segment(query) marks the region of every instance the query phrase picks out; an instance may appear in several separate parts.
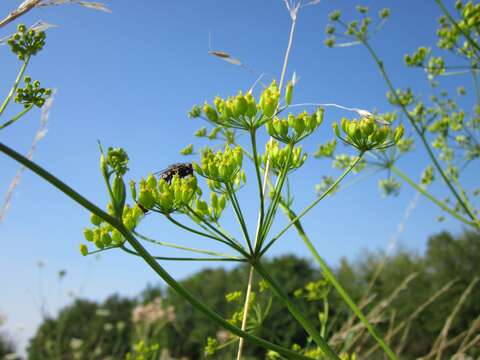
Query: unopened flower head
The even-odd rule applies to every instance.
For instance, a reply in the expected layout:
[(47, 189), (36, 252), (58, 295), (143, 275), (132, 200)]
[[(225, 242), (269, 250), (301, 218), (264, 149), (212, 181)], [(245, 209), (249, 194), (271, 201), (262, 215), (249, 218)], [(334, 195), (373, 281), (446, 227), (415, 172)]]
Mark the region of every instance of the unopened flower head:
[[(250, 91), (244, 94), (240, 91), (236, 96), (229, 97), (225, 99), (217, 96), (214, 100), (212, 105), (206, 102), (202, 108), (196, 106), (190, 111), (189, 116), (193, 118), (201, 116), (202, 112), (207, 120), (214, 125), (226, 128), (233, 128), (247, 130), (256, 129), (268, 120), (272, 118), (278, 107), (280, 94), (275, 81), (273, 81), (270, 86), (265, 89), (261, 95), (258, 104)], [(289, 95), (291, 99), (291, 89)]]
[(136, 200), (143, 208), (152, 210), (167, 214), (177, 211), (181, 211), (186, 206), (190, 206), (197, 196), (202, 194), (198, 186), (196, 177), (192, 175), (182, 177), (176, 173), (169, 182), (165, 178), (158, 179), (153, 175), (149, 175), (146, 180), (142, 178), (139, 184), (139, 194)]
[(306, 112), (303, 112), (298, 115), (289, 114), (286, 118), (280, 118), (276, 117), (265, 124), (269, 135), (281, 142), (289, 144), (292, 143), (297, 143), (315, 131), (320, 126), (323, 121), (324, 110), (320, 107), (316, 112), (310, 115)]
[(21, 61), (25, 60), (31, 56), (36, 54), (42, 49), (45, 44), (45, 40), (46, 36), (42, 30), (38, 32), (32, 29), (27, 29), (24, 24), (19, 24), (17, 30), (17, 31), (7, 42), (10, 47), (12, 52), (16, 54)]
[(204, 149), (202, 152), (200, 165), (194, 162), (193, 165), (195, 172), (204, 177), (213, 181), (220, 183), (230, 184), (236, 181), (242, 167), (243, 155), (242, 149), (239, 147), (234, 147), (226, 146), (224, 150), (215, 152), (209, 148)]
[(30, 77), (26, 76), (24, 79), (25, 84), (23, 88), (18, 88), (14, 101), (17, 103), (22, 104), (27, 108), (33, 106), (42, 107), (45, 103), (46, 99), (52, 94), (52, 90), (47, 88), (41, 88), (39, 80), (32, 81)]
[(290, 145), (281, 147), (278, 141), (271, 139), (266, 145), (266, 150), (263, 159), (264, 165), (269, 161), (271, 169), (278, 173), (285, 172), (289, 172), (298, 168), (303, 165), (307, 157), (307, 153), (302, 153), (302, 146), (296, 146)]
[(341, 129), (343, 133), (343, 137), (337, 123), (334, 123), (333, 126), (335, 133), (342, 141), (353, 146), (363, 152), (376, 149), (385, 149), (398, 143), (403, 136), (404, 132), (403, 124), (393, 130), (388, 126), (379, 126), (372, 117), (365, 117), (358, 121), (356, 119), (350, 120), (343, 118), (341, 122)]
[[(101, 249), (112, 246), (119, 246), (125, 242), (124, 236), (115, 228), (111, 225), (105, 222), (95, 214), (92, 214), (90, 219), (93, 227), (84, 229), (83, 234), (86, 241), (94, 244), (96, 248)], [(125, 205), (122, 214), (122, 222), (128, 230), (133, 231), (142, 219), (144, 215), (143, 211), (137, 206), (130, 207), (129, 205)], [(80, 251), (84, 256), (88, 254), (88, 249), (86, 244), (80, 244)], [(111, 215), (113, 215), (113, 207), (110, 203), (108, 207)]]

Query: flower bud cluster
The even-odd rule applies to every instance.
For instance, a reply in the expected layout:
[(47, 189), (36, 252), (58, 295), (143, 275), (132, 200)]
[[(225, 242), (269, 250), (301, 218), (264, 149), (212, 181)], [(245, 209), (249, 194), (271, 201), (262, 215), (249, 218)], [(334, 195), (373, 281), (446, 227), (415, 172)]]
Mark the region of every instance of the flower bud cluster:
[(329, 141), (324, 144), (320, 144), (317, 150), (313, 155), (316, 158), (323, 158), (323, 157), (327, 158), (332, 157), (335, 151), (337, 143), (337, 142), (335, 138), (330, 141)]
[(210, 207), (207, 202), (201, 199), (197, 199), (195, 203), (195, 209), (194, 207), (195, 212), (203, 218), (207, 218), (213, 222), (218, 222), (222, 214), (222, 213), (226, 206), (227, 201), (227, 197), (224, 193), (218, 196), (216, 192), (212, 192), (210, 200)]
[[(171, 213), (175, 211), (179, 211), (186, 206), (190, 206), (195, 199), (197, 195), (201, 195), (201, 191), (198, 186), (196, 177), (191, 175), (181, 177), (177, 174), (172, 177), (171, 182), (164, 179), (158, 179), (153, 175), (149, 175), (146, 180), (142, 178), (139, 183), (139, 189), (138, 198), (134, 198), (144, 209), (151, 210), (155, 210), (165, 214)], [(136, 196), (136, 188), (135, 193)]]
[(17, 31), (7, 42), (11, 49), (11, 51), (17, 55), (19, 60), (25, 60), (29, 57), (38, 53), (42, 49), (45, 44), (45, 40), (46, 36), (43, 31), (38, 32), (32, 29), (28, 30), (24, 24), (19, 24), (17, 30)]
[(451, 50), (458, 46), (460, 52), (470, 58), (474, 56), (476, 50), (472, 46), (468, 41), (462, 42), (463, 34), (469, 34), (478, 33), (478, 25), (480, 22), (480, 4), (469, 1), (465, 4), (461, 1), (457, 1), (455, 5), (460, 19), (456, 21), (456, 24), (452, 24), (450, 20), (446, 16), (442, 16), (439, 21), (441, 25), (437, 31), (438, 39), (438, 46), (444, 49)]
[(194, 162), (193, 165), (194, 170), (200, 175), (206, 178), (219, 183), (233, 183), (239, 174), (242, 167), (243, 155), (242, 149), (238, 146), (233, 148), (227, 145), (223, 151), (220, 150), (215, 152), (209, 148), (207, 148), (202, 151), (200, 165)]
[(42, 107), (48, 97), (52, 94), (52, 90), (47, 88), (42, 88), (38, 79), (32, 82), (30, 77), (26, 76), (24, 79), (25, 85), (23, 88), (18, 88), (17, 93), (15, 99), (14, 99), (16, 103), (23, 104), (25, 108), (32, 106)]
[(342, 141), (353, 146), (362, 152), (375, 149), (384, 149), (398, 143), (403, 136), (404, 132), (404, 128), (401, 124), (394, 130), (387, 126), (379, 126), (372, 117), (365, 117), (360, 120), (348, 120), (344, 117), (341, 122), (341, 129), (346, 137), (342, 137), (340, 131), (338, 124), (334, 122), (333, 126), (335, 133)]
[[(118, 246), (124, 243), (125, 239), (121, 233), (111, 225), (105, 222), (98, 216), (94, 214), (91, 214), (90, 220), (93, 226), (92, 228), (84, 228), (84, 237), (88, 242), (92, 242), (96, 248), (101, 249), (111, 246)], [(126, 205), (123, 210), (122, 215), (122, 222), (128, 230), (133, 231), (144, 215), (142, 210), (136, 206), (132, 207)], [(81, 244), (80, 249), (83, 255), (88, 255), (88, 250), (87, 245)], [(109, 203), (109, 213), (113, 215), (113, 206)]]
[[(280, 94), (275, 81), (273, 81), (270, 86), (265, 89), (261, 95), (258, 104), (250, 91), (244, 95), (241, 91), (235, 96), (224, 99), (220, 97), (216, 97), (213, 102), (213, 106), (206, 102), (202, 108), (195, 105), (188, 115), (192, 118), (200, 117), (203, 113), (206, 119), (216, 126), (220, 126), (228, 128), (235, 128), (249, 130), (260, 126), (274, 115), (278, 107)], [(291, 89), (288, 95), (291, 101)]]
[(310, 115), (306, 112), (303, 112), (296, 116), (289, 114), (286, 119), (276, 117), (265, 124), (269, 135), (281, 142), (289, 144), (293, 144), (297, 143), (312, 133), (320, 126), (323, 121), (324, 110), (320, 107), (316, 112)]
[(427, 55), (429, 55), (431, 51), (431, 49), (424, 47), (419, 47), (418, 50), (411, 55), (405, 55), (404, 58), (405, 64), (410, 67), (420, 67), (424, 66), (425, 58), (426, 60)]
[(128, 164), (129, 158), (127, 152), (122, 148), (115, 148), (109, 147), (107, 154), (106, 163), (110, 168), (112, 168), (115, 173), (119, 175), (124, 175), (128, 170)]
[(266, 145), (266, 150), (262, 160), (265, 165), (269, 162), (271, 169), (278, 173), (283, 172), (289, 172), (298, 168), (303, 165), (303, 164), (307, 158), (307, 154), (302, 152), (302, 146), (297, 146), (289, 145), (281, 148), (278, 141), (271, 139)]
[(394, 177), (387, 177), (389, 178), (379, 180), (379, 184), (380, 190), (381, 190), (384, 197), (391, 196), (398, 196), (401, 185), (401, 183), (397, 181)]

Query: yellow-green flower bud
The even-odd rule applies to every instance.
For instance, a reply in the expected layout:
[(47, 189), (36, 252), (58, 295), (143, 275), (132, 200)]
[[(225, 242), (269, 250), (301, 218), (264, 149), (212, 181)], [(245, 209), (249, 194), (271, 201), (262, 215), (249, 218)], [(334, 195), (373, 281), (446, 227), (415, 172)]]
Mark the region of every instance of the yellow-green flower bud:
[(394, 134), (394, 142), (397, 143), (401, 140), (404, 134), (404, 128), (402, 124), (395, 129)]
[(114, 229), (111, 235), (112, 241), (115, 245), (119, 245), (123, 243), (123, 237), (120, 232), (116, 229)]
[[(333, 123), (332, 126), (332, 127), (334, 130), (335, 135), (339, 137), (340, 137), (340, 133), (339, 128), (337, 123)], [(343, 124), (343, 121), (342, 122)]]
[(204, 216), (208, 215), (209, 213), (209, 211), (208, 204), (204, 201), (200, 199), (196, 201), (196, 211), (199, 215)]
[(90, 220), (93, 225), (99, 226), (102, 222), (103, 221), (100, 217), (93, 213), (92, 213), (90, 217)]
[(285, 99), (286, 105), (290, 105), (292, 101), (293, 89), (293, 84), (290, 80), (287, 84), (286, 89)]
[(105, 246), (110, 246), (112, 242), (112, 238), (111, 238), (110, 234), (106, 233), (103, 233), (101, 238), (102, 242)]
[(155, 203), (155, 199), (151, 192), (147, 190), (141, 190), (138, 199), (138, 203), (147, 209), (151, 209), (154, 205)]
[(203, 108), (203, 110), (208, 119), (213, 122), (217, 122), (218, 120), (218, 115), (216, 111), (210, 105), (206, 103)]
[(157, 180), (156, 177), (151, 174), (147, 177), (146, 182), (146, 186), (147, 184), (148, 188), (152, 189), (156, 188), (157, 184)]
[(94, 235), (92, 230), (88, 228), (85, 228), (83, 234), (84, 234), (84, 238), (88, 241), (93, 241)]
[(247, 107), (248, 105), (246, 100), (242, 93), (241, 92), (236, 96), (235, 100), (234, 109), (234, 114), (236, 117), (244, 115), (247, 109)]
[(88, 247), (84, 244), (80, 244), (80, 251), (83, 256), (87, 256), (88, 254)]
[(276, 108), (276, 103), (273, 98), (267, 97), (263, 102), (262, 110), (265, 117), (270, 118), (274, 115)]

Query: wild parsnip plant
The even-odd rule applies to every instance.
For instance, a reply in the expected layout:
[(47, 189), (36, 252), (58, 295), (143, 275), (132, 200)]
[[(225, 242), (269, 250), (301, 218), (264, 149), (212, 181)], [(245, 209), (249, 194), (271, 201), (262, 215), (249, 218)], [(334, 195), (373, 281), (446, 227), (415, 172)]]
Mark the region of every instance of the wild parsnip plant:
[[(346, 21), (338, 10), (330, 14), (330, 23), (326, 29), (327, 38), (324, 43), (329, 47), (364, 46), (377, 66), (388, 87), (387, 99), (395, 109), (389, 113), (375, 115), (374, 117), (384, 122), (390, 123), (400, 114), (407, 120), (414, 135), (403, 139), (394, 147), (372, 152), (365, 163), (387, 171), (387, 178), (380, 181), (380, 186), (385, 195), (397, 194), (401, 184), (394, 175), (410, 185), (446, 213), (468, 226), (480, 229), (479, 209), (475, 205), (475, 197), (479, 195), (479, 188), (466, 190), (462, 176), (467, 168), (477, 166), (480, 155), (480, 145), (478, 133), (480, 128), (480, 95), (478, 83), (478, 69), (480, 57), (479, 34), (480, 4), (457, 0), (452, 9), (441, 0), (434, 0), (443, 14), (438, 21), (436, 48), (421, 46), (411, 54), (406, 54), (404, 60), (407, 67), (424, 69), (433, 95), (427, 100), (409, 88), (403, 89), (396, 88), (386, 66), (371, 43), (371, 38), (383, 27), (390, 15), (390, 10), (386, 8), (380, 11), (376, 17), (370, 15), (369, 8), (364, 6), (356, 6), (360, 18)], [(414, 149), (415, 142), (419, 142), (429, 157), (431, 164), (427, 166), (419, 181), (413, 179), (403, 171), (397, 163), (402, 155)], [(455, 95), (442, 88), (442, 76), (471, 76), (472, 85), (468, 91), (466, 86), (459, 86)], [(429, 192), (428, 187), (437, 177), (441, 180), (448, 196), (445, 200)], [(316, 156), (331, 158), (336, 162), (340, 154), (334, 154), (336, 145), (330, 143), (320, 147)], [(469, 109), (463, 109), (461, 105), (467, 93), (474, 94), (468, 99), (471, 103)]]
[[(369, 163), (377, 163), (401, 177), (446, 211), (468, 225), (479, 227), (478, 215), (459, 181), (460, 169), (453, 164), (454, 152), (450, 145), (450, 131), (460, 133), (453, 140), (462, 147), (461, 157), (469, 162), (479, 157), (478, 142), (473, 134), (480, 124), (475, 114), (468, 123), (448, 98), (431, 100), (435, 104), (428, 107), (417, 101), (411, 91), (398, 91), (393, 88), (382, 63), (368, 43), (370, 19), (366, 7), (358, 7), (362, 20), (344, 24), (338, 11), (330, 16), (332, 22), (345, 28), (346, 34), (369, 49), (391, 89), (389, 100), (403, 112), (429, 154), (433, 166), (426, 171), (423, 183), (432, 182), (434, 171), (439, 173), (456, 202), (453, 207), (435, 198), (394, 166), (399, 154), (412, 148), (413, 140), (404, 138), (404, 125), (393, 126), (394, 114), (374, 115), (365, 111), (358, 111), (359, 119), (342, 119), (333, 125), (332, 135), (337, 138), (321, 146), (315, 156), (334, 158), (336, 166), (345, 170), (338, 178), (326, 181), (319, 196), (297, 214), (292, 209), (293, 202), (288, 189), (289, 176), (294, 171), (300, 171), (309, 157), (302, 147), (302, 142), (320, 129), (323, 123), (325, 110), (321, 106), (311, 111), (293, 112), (292, 99), (296, 83), (295, 78), (283, 86), (300, 3), (286, 2), (292, 21), (292, 25), (281, 77), (257, 93), (252, 89), (227, 98), (217, 97), (201, 106), (194, 106), (188, 116), (204, 120), (212, 128), (208, 136), (206, 128), (198, 129), (196, 136), (225, 141), (220, 151), (207, 147), (202, 150), (199, 158), (185, 171), (178, 167), (170, 167), (168, 176), (151, 174), (126, 184), (129, 159), (127, 152), (121, 148), (100, 149), (100, 169), (110, 200), (104, 211), (49, 172), (1, 142), (0, 151), (27, 167), (90, 212), (91, 226), (84, 230), (85, 242), (79, 246), (83, 256), (109, 250), (118, 250), (141, 258), (170, 286), (201, 312), (232, 334), (232, 342), (239, 340), (237, 359), (242, 358), (243, 339), (268, 349), (270, 358), (307, 359), (351, 359), (356, 355), (338, 351), (328, 342), (328, 292), (335, 290), (391, 360), (398, 357), (343, 288), (309, 239), (300, 220), (336, 189), (348, 174)], [(180, 284), (163, 267), (160, 262), (167, 261), (222, 261), (247, 263), (251, 268), (244, 305), (233, 321), (218, 314)], [(319, 318), (320, 324), (305, 316), (264, 265), (263, 259), (271, 248), (293, 225), (323, 271), (324, 282), (310, 284), (295, 295), (321, 301), (324, 307)], [(305, 330), (312, 342), (307, 348), (280, 346), (254, 335), (248, 325), (249, 309), (256, 306), (251, 290), (254, 272), (261, 280), (263, 285), (283, 305)], [(40, 87), (40, 83), (23, 76), (29, 61), (44, 45), (45, 34), (19, 26), (18, 31), (9, 41), (12, 50), (22, 62), (20, 72), (0, 111), (1, 115), (15, 94), (15, 101), (25, 106), (19, 114), (3, 123), (1, 130), (13, 124), (35, 106), (42, 106), (51, 91)], [(472, 62), (469, 69), (476, 76), (476, 22), (469, 20), (479, 7), (459, 4), (464, 23), (456, 23), (447, 12), (440, 33), (447, 49), (457, 51)], [(223, 253), (155, 240), (140, 231), (146, 213), (158, 215), (159, 221), (168, 221), (194, 236), (199, 236), (222, 244), (227, 250)], [(249, 228), (238, 193), (241, 188), (252, 185), (258, 193), (258, 220), (256, 228)], [(154, 256), (142, 245), (142, 241), (183, 250), (193, 254), (186, 257)], [(227, 207), (232, 208), (242, 239), (231, 235), (236, 232), (224, 227), (222, 218)], [(278, 233), (271, 233), (279, 208), (285, 212), (287, 220)], [(442, 74), (443, 62), (435, 57), (427, 66), (433, 77)], [(409, 65), (423, 66), (427, 51), (420, 51), (406, 60)], [(444, 170), (426, 137), (428, 132), (436, 136), (434, 146), (448, 167)], [(353, 151), (356, 155), (335, 155), (337, 141), (341, 141)], [(382, 183), (383, 190), (389, 194), (398, 190), (398, 183), (389, 178)], [(139, 341), (135, 352), (148, 354), (159, 349)], [(248, 145), (241, 144), (236, 140), (239, 134), (247, 135)], [(253, 166), (253, 174), (247, 174), (245, 164), (249, 160)], [(384, 10), (379, 14), (382, 22), (388, 17), (390, 11)], [(216, 344), (210, 339), (207, 350), (214, 351)], [(189, 145), (182, 152), (190, 155), (194, 149)], [(336, 29), (331, 25), (326, 31), (334, 36)], [(329, 38), (326, 45), (335, 46), (335, 39)], [(268, 305), (259, 313), (268, 315)], [(467, 45), (456, 45), (464, 37)], [(22, 78), (26, 87), (18, 88)]]

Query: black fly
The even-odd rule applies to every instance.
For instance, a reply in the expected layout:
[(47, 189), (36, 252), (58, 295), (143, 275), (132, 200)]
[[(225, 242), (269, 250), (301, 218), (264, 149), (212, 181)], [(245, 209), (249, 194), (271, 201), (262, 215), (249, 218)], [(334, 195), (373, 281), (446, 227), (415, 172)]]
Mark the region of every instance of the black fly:
[[(193, 167), (191, 163), (176, 163), (169, 166), (165, 169), (155, 173), (152, 175), (158, 175), (160, 179), (164, 179), (168, 183), (170, 183), (174, 176), (177, 175), (181, 178), (188, 176), (193, 174)], [(140, 204), (136, 203), (145, 214), (149, 211)]]
[(153, 174), (155, 175), (159, 175), (159, 179), (163, 179), (167, 182), (170, 183), (172, 179), (175, 175), (177, 175), (181, 178), (188, 176), (193, 174), (193, 167), (191, 163), (177, 163), (171, 165), (165, 169), (156, 173)]

